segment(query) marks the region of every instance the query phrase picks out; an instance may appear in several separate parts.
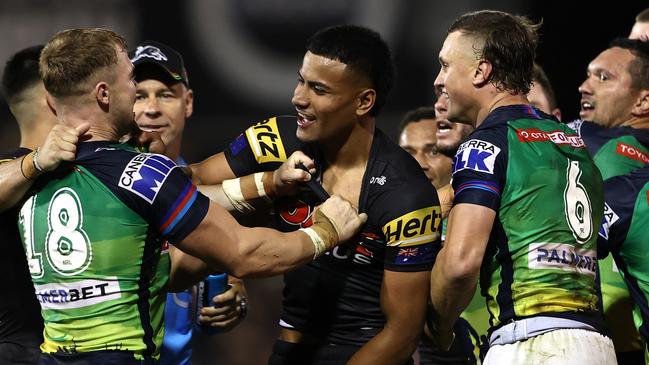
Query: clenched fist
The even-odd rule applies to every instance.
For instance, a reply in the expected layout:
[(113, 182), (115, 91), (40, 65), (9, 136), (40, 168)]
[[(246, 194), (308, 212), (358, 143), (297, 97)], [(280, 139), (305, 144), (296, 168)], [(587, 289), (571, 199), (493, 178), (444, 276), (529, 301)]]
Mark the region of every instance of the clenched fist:
[(326, 217), (331, 223), (335, 229), (338, 239), (338, 243), (344, 242), (352, 238), (360, 229), (367, 220), (367, 213), (358, 213), (357, 209), (348, 201), (337, 195), (333, 195), (322, 204), (316, 213), (314, 224), (317, 224), (317, 214), (318, 212)]
[(90, 128), (89, 123), (84, 123), (76, 127), (67, 126), (62, 124), (58, 124), (54, 126), (46, 138), (44, 143), (38, 150), (38, 154), (35, 161), (35, 165), (46, 171), (51, 171), (57, 168), (61, 162), (74, 160), (76, 156), (77, 145), (83, 135), (87, 133)]

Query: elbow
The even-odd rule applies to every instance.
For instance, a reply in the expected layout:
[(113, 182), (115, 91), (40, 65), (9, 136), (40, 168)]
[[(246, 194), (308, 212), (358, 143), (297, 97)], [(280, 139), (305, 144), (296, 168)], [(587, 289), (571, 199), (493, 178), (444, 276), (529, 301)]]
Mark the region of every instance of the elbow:
[(252, 268), (251, 264), (247, 258), (243, 254), (239, 253), (237, 257), (233, 257), (229, 263), (226, 271), (231, 275), (240, 278), (248, 278), (254, 275), (254, 271), (250, 269)]
[(248, 243), (244, 240), (239, 240), (238, 249), (231, 253), (227, 269), (228, 273), (235, 277), (243, 279), (247, 278), (271, 276), (273, 265), (271, 264), (273, 260), (262, 253), (261, 250), (253, 249), (256, 245)]
[(443, 266), (441, 274), (445, 276), (449, 282), (461, 283), (469, 281), (473, 283), (476, 281), (479, 276), (480, 269), (482, 262), (482, 258), (463, 255), (457, 255), (453, 257), (449, 254), (441, 257)]

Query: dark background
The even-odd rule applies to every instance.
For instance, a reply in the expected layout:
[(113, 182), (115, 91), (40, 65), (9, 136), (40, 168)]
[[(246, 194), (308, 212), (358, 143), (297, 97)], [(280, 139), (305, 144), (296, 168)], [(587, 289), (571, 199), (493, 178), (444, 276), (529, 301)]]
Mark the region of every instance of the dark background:
[[(320, 27), (342, 23), (353, 23), (367, 26), (380, 32), (392, 47), (399, 78), (384, 111), (379, 117), (379, 126), (395, 138), (400, 117), (409, 109), (433, 103), (433, 81), (438, 71), (437, 55), (451, 21), (464, 12), (482, 9), (498, 9), (528, 16), (536, 21), (543, 20), (537, 60), (545, 69), (553, 85), (565, 120), (574, 119), (578, 114), (579, 94), (576, 89), (584, 79), (587, 64), (615, 37), (628, 35), (636, 14), (649, 5), (646, 1), (605, 3), (557, 1), (501, 1), (353, 0), (188, 0), (184, 1), (76, 0), (60, 1), (32, 0), (16, 2), (5, 1), (0, 4), (0, 64), (4, 63), (11, 54), (25, 47), (44, 42), (58, 30), (76, 27), (108, 27), (124, 35), (132, 46), (145, 39), (154, 39), (170, 45), (184, 54), (191, 85), (195, 92), (195, 113), (186, 126), (183, 154), (188, 161), (196, 161), (219, 151), (250, 124), (273, 115), (292, 114), (293, 107), (290, 102), (306, 38)], [(263, 364), (276, 332), (277, 315), (280, 303), (281, 278), (247, 281), (250, 294), (250, 315), (243, 324), (228, 334), (197, 339), (196, 364)], [(0, 150), (7, 151), (17, 147), (18, 131), (5, 103), (0, 101)]]

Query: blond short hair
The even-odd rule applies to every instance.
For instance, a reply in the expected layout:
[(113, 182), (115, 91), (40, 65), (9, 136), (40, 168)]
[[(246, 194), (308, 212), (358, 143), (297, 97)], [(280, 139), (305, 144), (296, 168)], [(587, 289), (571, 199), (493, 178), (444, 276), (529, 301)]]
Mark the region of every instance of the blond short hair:
[(103, 68), (116, 64), (118, 60), (118, 54), (116, 49), (127, 50), (127, 44), (124, 38), (111, 30), (98, 28), (90, 29), (73, 29), (61, 31), (49, 40), (41, 54), (39, 62), (39, 72), (46, 90), (55, 97), (62, 97), (80, 94), (83, 90), (83, 83)]

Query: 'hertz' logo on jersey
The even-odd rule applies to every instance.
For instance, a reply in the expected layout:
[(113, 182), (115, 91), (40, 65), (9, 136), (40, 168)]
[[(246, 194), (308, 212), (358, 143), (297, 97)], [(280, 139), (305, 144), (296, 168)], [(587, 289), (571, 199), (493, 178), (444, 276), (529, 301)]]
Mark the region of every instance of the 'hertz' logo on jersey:
[(493, 174), (496, 157), (500, 154), (501, 149), (493, 144), (488, 142), (476, 139), (471, 139), (460, 146), (453, 162), (453, 173), (457, 172), (461, 170), (468, 169)]
[(388, 246), (396, 246), (405, 247), (418, 245), (433, 241), (438, 239), (440, 235), (440, 224), (442, 219), (440, 206), (430, 206), (406, 214), (385, 224), (382, 229)]
[(619, 216), (613, 211), (607, 203), (605, 203), (604, 212), (601, 227), (600, 225), (599, 235), (608, 241), (609, 235), (610, 227), (619, 220)]
[(249, 143), (252, 148), (253, 152), (258, 163), (279, 162), (284, 162), (287, 158), (277, 124), (277, 119), (274, 117), (267, 120), (265, 120), (247, 129), (245, 133)]
[(143, 153), (132, 158), (122, 173), (119, 180), (118, 185), (123, 188), (132, 192), (152, 204), (156, 197), (160, 188), (172, 170), (176, 165), (172, 160), (162, 155)]

